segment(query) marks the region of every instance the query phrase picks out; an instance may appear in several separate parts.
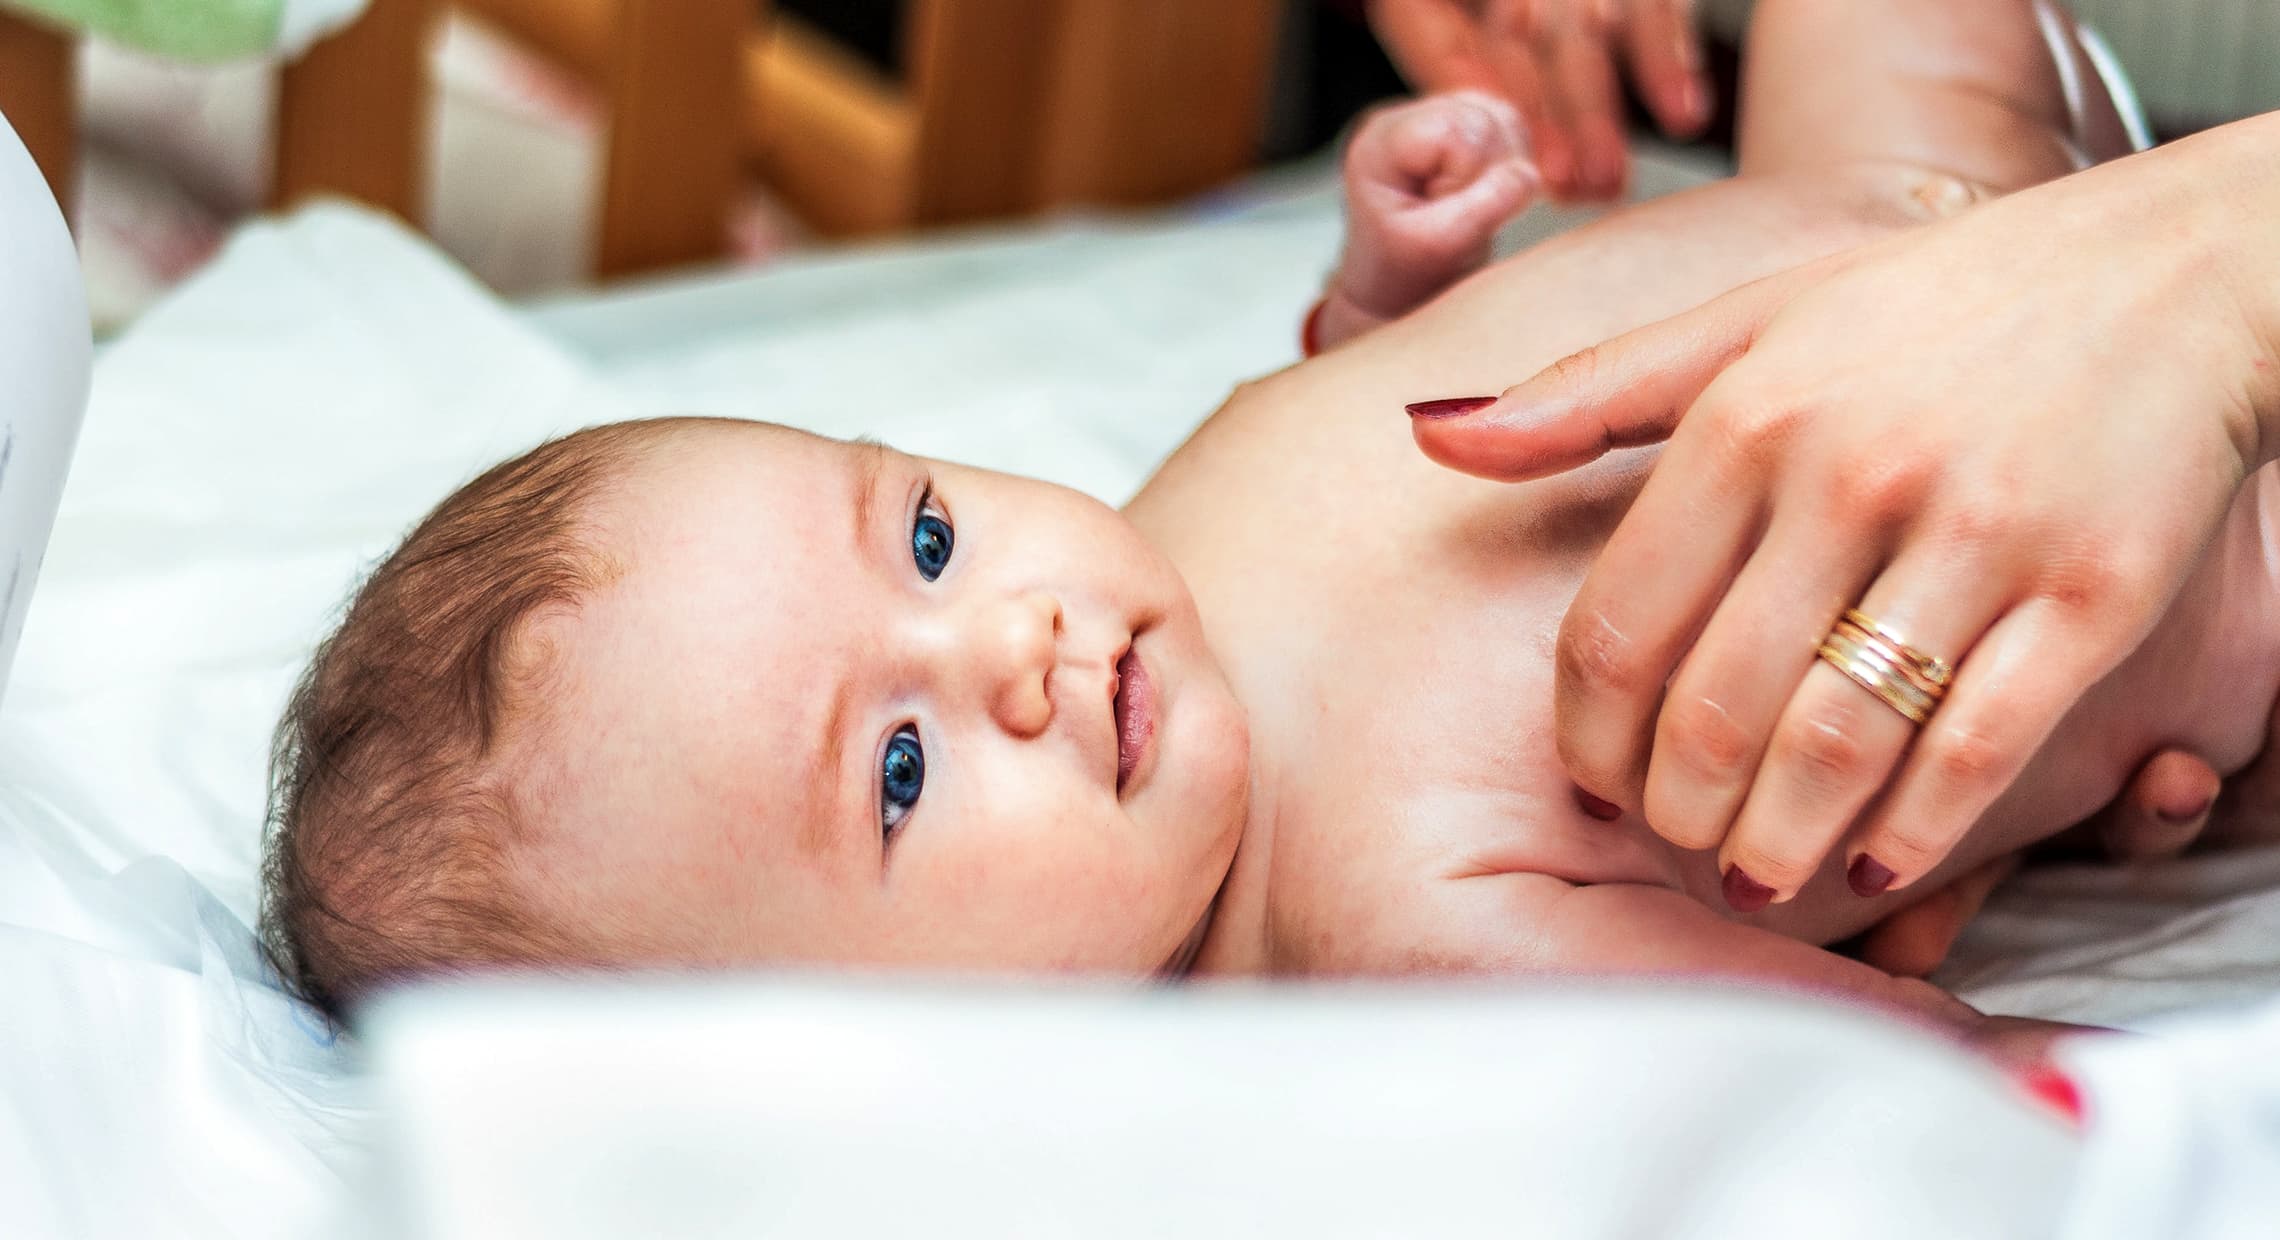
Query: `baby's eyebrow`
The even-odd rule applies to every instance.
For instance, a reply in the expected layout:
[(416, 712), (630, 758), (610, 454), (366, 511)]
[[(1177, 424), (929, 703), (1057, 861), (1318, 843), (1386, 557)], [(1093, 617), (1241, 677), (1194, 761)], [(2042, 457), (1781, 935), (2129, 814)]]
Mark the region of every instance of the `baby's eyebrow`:
[(838, 791), (841, 785), (847, 710), (852, 680), (843, 670), (834, 679), (825, 711), (814, 764), (808, 773), (809, 787), (808, 807), (799, 841), (803, 856), (814, 857), (824, 854), (842, 826), (842, 808)]
[(879, 484), (889, 460), (890, 451), (885, 445), (874, 440), (857, 439), (850, 445), (856, 449), (851, 491), (855, 548), (860, 553), (876, 544)]
[[(853, 679), (843, 667), (833, 681), (812, 766), (808, 773), (812, 794), (800, 836), (802, 853), (810, 857), (824, 854), (841, 828), (842, 807), (837, 793), (841, 786), (847, 723)], [(880, 485), (892, 452), (876, 440), (852, 440), (854, 451), (849, 500), (852, 517), (853, 552), (858, 561), (876, 546)]]

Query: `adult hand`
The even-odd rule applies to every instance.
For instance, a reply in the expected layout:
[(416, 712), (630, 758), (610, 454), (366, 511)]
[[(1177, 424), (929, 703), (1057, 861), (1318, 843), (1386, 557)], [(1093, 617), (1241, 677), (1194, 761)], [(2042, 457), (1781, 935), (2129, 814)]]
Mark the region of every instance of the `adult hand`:
[[(2280, 444), (2280, 240), (2259, 213), (2280, 178), (2278, 116), (2095, 169), (1764, 282), (1565, 360), (1473, 415), (1417, 420), (1415, 433), (1430, 456), (1470, 473), (1515, 480), (1565, 471), (1615, 448), (1669, 438), (1663, 457), (1576, 596), (1557, 640), (1556, 709), (1560, 753), (1585, 792), (1642, 810), (1655, 831), (1686, 848), (1718, 847), (1730, 902), (1748, 909), (1791, 895), (1841, 843), (1854, 889), (1866, 895), (1925, 875), (2011, 782), (2077, 698), (2145, 638), (2216, 529), (2242, 480)], [(1857, 607), (1958, 668), (1944, 700), (1921, 730), (1814, 655), (1844, 609)]]
[(1459, 89), (1479, 89), (1511, 100), (1520, 111), (1548, 190), (1561, 200), (1612, 200), (1622, 194), (1628, 173), (1619, 60), (1627, 65), (1638, 89), (1663, 130), (1677, 137), (1698, 134), (1710, 121), (1711, 92), (1693, 16), (1694, 0), (1370, 0), (1371, 25), (1402, 73), (1422, 93)]
[[(2051, 843), (2064, 845), (2066, 856), (2129, 865), (2174, 858), (2198, 841), (2210, 823), (2222, 782), (2216, 769), (2203, 758), (2182, 749), (2164, 749), (2145, 762), (2117, 798), (2095, 816)], [(1860, 938), (1859, 959), (1894, 976), (1926, 978), (1944, 962), (1956, 940), (1998, 886), (2017, 870), (2026, 855), (2016, 853), (1987, 862), (1887, 915)], [(2269, 756), (2234, 782), (2256, 788), (2269, 787), (2272, 778), (2263, 769), (2278, 765)], [(2235, 800), (2235, 786), (2222, 787), (2228, 804)]]

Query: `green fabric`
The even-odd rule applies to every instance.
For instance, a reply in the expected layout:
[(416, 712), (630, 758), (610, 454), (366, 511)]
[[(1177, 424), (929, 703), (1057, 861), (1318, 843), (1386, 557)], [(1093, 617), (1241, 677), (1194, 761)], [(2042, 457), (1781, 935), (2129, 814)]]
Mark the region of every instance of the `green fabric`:
[(170, 58), (192, 60), (216, 60), (260, 54), (275, 45), (286, 0), (0, 0), (10, 7), (24, 10), (74, 29), (83, 30), (129, 46)]

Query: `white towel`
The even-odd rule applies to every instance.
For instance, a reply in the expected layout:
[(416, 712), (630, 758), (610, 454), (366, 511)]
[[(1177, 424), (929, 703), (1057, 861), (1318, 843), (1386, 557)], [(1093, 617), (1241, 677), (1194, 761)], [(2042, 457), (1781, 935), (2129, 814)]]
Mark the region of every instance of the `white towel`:
[(2061, 1058), (2082, 1088), (2087, 1134), (2066, 1226), (2064, 1240), (2222, 1240), (2280, 1235), (2280, 1002), (2268, 1001), (2252, 1009), (2179, 1018), (2150, 1028), (2158, 1036), (2079, 1039), (2061, 1050)]

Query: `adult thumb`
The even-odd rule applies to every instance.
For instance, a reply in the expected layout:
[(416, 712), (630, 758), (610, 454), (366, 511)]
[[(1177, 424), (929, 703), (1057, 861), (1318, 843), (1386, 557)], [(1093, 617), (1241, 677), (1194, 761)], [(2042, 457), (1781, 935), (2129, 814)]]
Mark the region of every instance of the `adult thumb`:
[(1798, 286), (1798, 272), (1746, 285), (1702, 306), (1570, 355), (1496, 398), (1433, 399), (1408, 406), (1416, 443), (1433, 460), (1458, 471), (1494, 480), (1516, 482), (1558, 474), (1587, 464), (1612, 450), (1659, 442), (1669, 437), (1708, 384), (1749, 349), (1767, 319), (1793, 296)]
[(2167, 749), (2155, 754), (2135, 774), (2120, 796), (2093, 821), (2096, 839), (2109, 859), (2122, 864), (2174, 857), (2194, 843), (2206, 827), (2221, 785), (2219, 774), (2199, 756), (2183, 750)]

